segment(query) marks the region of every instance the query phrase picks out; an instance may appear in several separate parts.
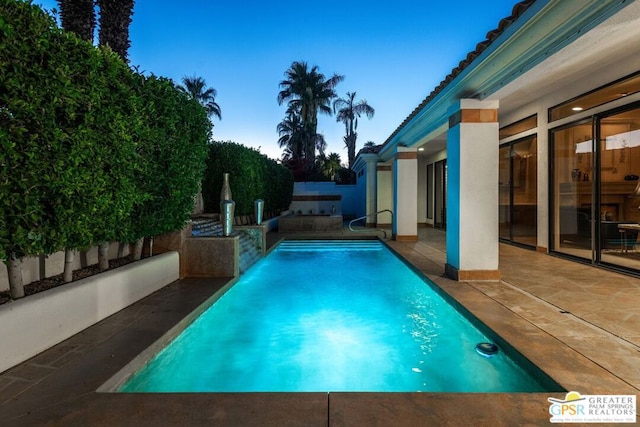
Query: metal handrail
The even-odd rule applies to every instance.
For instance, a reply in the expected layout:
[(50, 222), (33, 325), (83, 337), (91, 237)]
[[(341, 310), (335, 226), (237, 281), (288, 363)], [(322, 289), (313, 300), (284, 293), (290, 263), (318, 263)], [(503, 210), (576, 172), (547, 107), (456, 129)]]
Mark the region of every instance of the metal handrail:
[[(366, 232), (370, 230), (355, 230), (352, 228), (352, 224), (357, 221), (364, 219), (371, 216), (377, 215), (384, 212), (388, 212), (391, 213), (392, 217), (392, 224), (393, 222), (393, 212), (389, 209), (385, 209), (374, 213), (365, 215), (361, 217), (354, 219), (350, 221), (348, 227), (350, 231), (355, 232)], [(385, 240), (387, 237), (386, 230), (377, 227), (376, 231), (381, 231), (385, 234), (384, 235)]]

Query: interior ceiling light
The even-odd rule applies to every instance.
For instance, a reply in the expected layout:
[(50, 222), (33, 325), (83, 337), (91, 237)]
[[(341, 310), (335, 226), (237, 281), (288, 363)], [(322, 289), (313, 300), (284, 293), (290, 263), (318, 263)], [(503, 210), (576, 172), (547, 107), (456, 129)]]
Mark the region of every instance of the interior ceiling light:
[(584, 109), (581, 107), (574, 107), (573, 106), (572, 111), (581, 111)]

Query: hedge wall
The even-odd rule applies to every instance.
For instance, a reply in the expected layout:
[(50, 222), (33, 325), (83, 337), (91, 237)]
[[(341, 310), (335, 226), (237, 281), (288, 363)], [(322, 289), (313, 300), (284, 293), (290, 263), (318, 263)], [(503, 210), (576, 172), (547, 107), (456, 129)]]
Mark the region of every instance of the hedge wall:
[(254, 200), (261, 199), (265, 200), (264, 212), (277, 212), (287, 209), (291, 202), (293, 191), (293, 176), (288, 168), (278, 164), (256, 150), (233, 142), (214, 142), (210, 144), (202, 192), (203, 194), (205, 212), (211, 212), (220, 213), (220, 194), (224, 173), (230, 173), (229, 181), (233, 199), (236, 203), (235, 210), (235, 215), (251, 215), (254, 211)]
[(196, 101), (188, 99), (186, 94), (177, 90), (171, 80), (153, 76), (147, 79), (139, 75), (138, 82), (142, 105), (139, 117), (144, 118), (139, 128), (138, 141), (138, 154), (144, 161), (140, 163), (135, 181), (142, 198), (134, 207), (130, 240), (162, 234), (174, 230), (181, 229), (190, 218), (194, 202), (194, 197), (198, 192), (204, 171), (211, 125), (204, 108)]
[(99, 48), (57, 28), (53, 18), (31, 3), (17, 0), (5, 0), (0, 3), (0, 258), (5, 260), (51, 253), (64, 249), (79, 249), (110, 241), (129, 241), (182, 228), (189, 217), (204, 169), (211, 126), (203, 107), (180, 92), (170, 80), (136, 73), (109, 48)]
[(56, 176), (54, 152), (58, 149), (55, 142), (65, 139), (65, 130), (57, 126), (58, 116), (63, 114), (64, 88), (67, 71), (53, 52), (62, 50), (64, 38), (56, 28), (52, 18), (43, 14), (40, 9), (27, 3), (5, 1), (0, 4), (0, 215), (0, 258), (5, 259), (48, 252), (57, 247), (59, 237), (53, 224), (50, 200), (51, 193), (49, 184)]

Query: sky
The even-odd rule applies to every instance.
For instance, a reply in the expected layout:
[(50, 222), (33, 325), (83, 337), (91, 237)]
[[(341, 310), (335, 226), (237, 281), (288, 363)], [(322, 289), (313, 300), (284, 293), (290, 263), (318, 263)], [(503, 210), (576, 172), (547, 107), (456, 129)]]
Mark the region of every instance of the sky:
[[(381, 144), (475, 46), (486, 38), (487, 32), (496, 28), (500, 20), (510, 15), (515, 2), (511, 0), (427, 0), (374, 2), (370, 0), (279, 1), (259, 0), (136, 0), (130, 30), (129, 63), (144, 72), (170, 78), (179, 83), (184, 76), (200, 76), (217, 91), (216, 101), (221, 108), (222, 120), (214, 118), (213, 139), (219, 141), (232, 141), (254, 148), (274, 159), (280, 159), (283, 149), (278, 147), (277, 125), (285, 116), (286, 104), (278, 105), (277, 97), (284, 74), (294, 61), (306, 61), (310, 67), (316, 65), (327, 78), (337, 73), (346, 77), (335, 89), (341, 98), (348, 92), (357, 92), (356, 100), (365, 99), (375, 110), (374, 118), (359, 120), (356, 152), (368, 141)], [(343, 139), (345, 128), (332, 116), (319, 115), (318, 128), (327, 142), (326, 154), (338, 152), (344, 164), (348, 161)], [(55, 0), (34, 0), (45, 9), (59, 8)]]

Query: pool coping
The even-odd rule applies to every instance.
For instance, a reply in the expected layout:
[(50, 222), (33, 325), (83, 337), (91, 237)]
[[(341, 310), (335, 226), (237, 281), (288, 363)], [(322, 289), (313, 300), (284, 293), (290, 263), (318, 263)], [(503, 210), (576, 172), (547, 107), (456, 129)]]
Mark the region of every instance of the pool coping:
[[(574, 390), (586, 394), (612, 394), (612, 390), (619, 394), (637, 394), (639, 390), (578, 352), (547, 332), (511, 310), (506, 306), (493, 299), (479, 289), (483, 284), (479, 282), (459, 282), (447, 278), (437, 263), (435, 269), (419, 264), (411, 263), (435, 284), (438, 288), (508, 343), (519, 353), (548, 375), (560, 385), (568, 391)], [(407, 252), (413, 250), (403, 243), (390, 241), (389, 244), (396, 249), (398, 254), (407, 260)], [(504, 286), (508, 284), (501, 282), (492, 282), (497, 286)]]
[[(463, 304), (457, 300), (448, 292), (407, 260), (391, 245), (386, 242), (383, 242), (390, 251), (395, 255), (417, 275), (441, 297), (485, 335), (497, 345), (499, 350), (503, 352), (522, 369), (540, 383), (544, 388), (558, 392), (565, 392), (569, 391), (556, 381), (548, 374), (519, 351), (506, 339), (491, 328)], [(448, 279), (443, 274), (440, 279)]]
[[(549, 422), (547, 397), (564, 398), (564, 393), (283, 393), (99, 393), (95, 390), (149, 345), (151, 329), (158, 336), (169, 331), (229, 281), (220, 281), (215, 285), (201, 279), (181, 281), (168, 287), (182, 287), (184, 301), (160, 297), (162, 290), (90, 328), (96, 330), (114, 328), (118, 331), (81, 355), (59, 366), (55, 373), (47, 369), (56, 363), (47, 364), (42, 360), (55, 358), (55, 352), (72, 344), (74, 337), (15, 369), (3, 373), (0, 378), (19, 383), (21, 371), (38, 370), (41, 377), (26, 388), (0, 403), (0, 425), (44, 424), (55, 425), (88, 425), (111, 424), (162, 425), (173, 424), (208, 425), (215, 422), (221, 425), (407, 425), (442, 424), (491, 425), (540, 424)], [(473, 283), (454, 282), (442, 276), (443, 267), (435, 260), (422, 256), (409, 247), (398, 242), (391, 242), (406, 260), (501, 336), (513, 344), (515, 348), (568, 390), (577, 390), (584, 394), (638, 393), (636, 389), (478, 290)], [(190, 293), (199, 295), (187, 304)], [(139, 311), (147, 314), (135, 317)], [(125, 319), (136, 317), (131, 323)]]
[(228, 280), (224, 285), (170, 329), (146, 348), (109, 379), (96, 389), (97, 393), (117, 392), (121, 386), (125, 384), (130, 377), (142, 368), (160, 351), (167, 346), (210, 307), (221, 298), (238, 282), (239, 278), (235, 277)]

